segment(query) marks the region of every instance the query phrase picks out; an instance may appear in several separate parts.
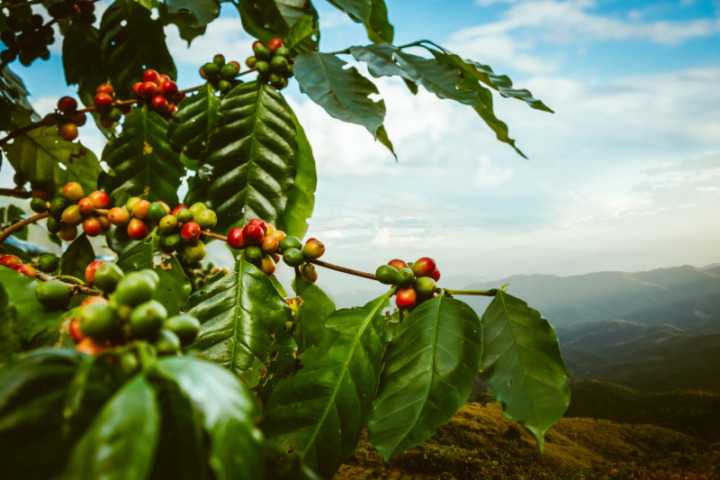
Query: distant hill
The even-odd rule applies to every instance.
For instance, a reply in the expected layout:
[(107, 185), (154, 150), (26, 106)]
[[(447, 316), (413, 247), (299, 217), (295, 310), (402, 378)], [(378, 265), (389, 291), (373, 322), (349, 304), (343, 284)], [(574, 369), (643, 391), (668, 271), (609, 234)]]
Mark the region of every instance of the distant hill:
[(683, 389), (701, 389), (720, 392), (720, 334), (696, 334), (668, 325), (647, 325), (620, 320), (611, 320), (584, 323), (558, 328), (557, 332), (564, 358), (573, 379), (593, 378), (619, 383), (643, 390), (656, 391)]
[(601, 418), (629, 424), (651, 424), (672, 429), (711, 442), (720, 442), (720, 393), (697, 391), (640, 392), (625, 386), (594, 380), (575, 382), (571, 383), (571, 403), (565, 417), (574, 417)]
[(523, 275), (510, 277), (493, 282), (473, 284), (467, 288), (485, 289), (509, 283), (508, 292), (526, 301), (529, 305), (538, 310), (557, 328), (580, 322), (617, 319), (628, 320), (647, 325), (672, 325), (693, 333), (720, 333), (720, 269), (714, 266), (704, 269), (688, 266), (683, 266), (635, 273), (613, 272), (604, 272), (562, 277), (550, 275)]
[(343, 465), (333, 480), (396, 479), (476, 480), (481, 479), (509, 480), (526, 479), (639, 479), (668, 480), (672, 479), (707, 480), (720, 478), (720, 446), (674, 430), (647, 424), (622, 424), (608, 420), (584, 418), (562, 418), (547, 434), (545, 455), (541, 455), (533, 438), (526, 430), (502, 416), (499, 404), (470, 403), (465, 405), (447, 426), (441, 427), (428, 442), (385, 463), (363, 436), (353, 457)]

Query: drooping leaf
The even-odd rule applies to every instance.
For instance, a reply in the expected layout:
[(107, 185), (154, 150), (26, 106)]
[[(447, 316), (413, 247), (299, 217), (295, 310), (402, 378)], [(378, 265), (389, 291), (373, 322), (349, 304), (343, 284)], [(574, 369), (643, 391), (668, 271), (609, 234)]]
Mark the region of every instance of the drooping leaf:
[(16, 117), (21, 116), (33, 121), (39, 119), (28, 99), (29, 93), (26, 88), (20, 77), (14, 74), (7, 65), (0, 73), (0, 97), (4, 102), (7, 108), (15, 110), (12, 115), (16, 124), (18, 120)]
[(315, 198), (314, 194), (317, 184), (317, 178), (316, 165), (311, 146), (302, 127), (293, 113), (292, 118), (295, 126), (297, 149), (291, 164), (296, 173), (288, 194), (287, 204), (283, 216), (284, 231), (289, 235), (293, 235), (302, 239), (308, 228), (307, 219), (311, 217), (314, 207)]
[(9, 268), (0, 266), (0, 284), (5, 290), (12, 306), (16, 309), (18, 316), (22, 321), (17, 325), (16, 332), (20, 335), (22, 346), (24, 350), (52, 344), (57, 340), (60, 322), (63, 312), (47, 309), (36, 299), (35, 291), (41, 281), (29, 278), (24, 275)]
[(233, 272), (227, 275), (218, 274), (189, 299), (186, 312), (198, 318), (202, 324), (199, 336), (191, 347), (202, 351), (207, 357), (241, 377), (251, 387), (272, 385), (292, 366), (295, 344), (287, 325), (293, 321), (290, 309), (271, 281), (263, 272), (240, 256)]
[(115, 0), (103, 14), (100, 26), (100, 43), (103, 61), (110, 79), (118, 95), (122, 98), (131, 98), (133, 82), (142, 80), (143, 71), (148, 67), (176, 79), (176, 68), (166, 45), (162, 22), (158, 19), (152, 19), (150, 10), (132, 0)]
[(100, 183), (111, 196), (115, 204), (124, 204), (130, 196), (143, 195), (150, 201), (162, 200), (171, 205), (177, 205), (177, 191), (185, 172), (178, 153), (172, 149), (166, 138), (168, 126), (168, 121), (153, 111), (148, 112), (146, 108), (137, 108), (125, 117), (122, 134), (107, 144), (103, 152), (103, 160), (110, 166), (110, 171), (100, 177)]
[(306, 15), (299, 19), (289, 30), (284, 43), (287, 47), (291, 49), (293, 56), (302, 53), (309, 51), (317, 50), (318, 41), (320, 34), (318, 26), (318, 20), (317, 16)]
[[(63, 470), (72, 446), (85, 430), (95, 414), (119, 386), (120, 381), (106, 363), (94, 362), (92, 357), (77, 352), (73, 349), (50, 348), (34, 350), (0, 369), (0, 448), (13, 454), (0, 455), (0, 469), (3, 473), (3, 479), (14, 480), (43, 480), (56, 477)], [(65, 416), (69, 393), (83, 387), (76, 381), (77, 372), (86, 365), (90, 367), (84, 378), (84, 393), (79, 399), (77, 414), (68, 422)], [(42, 452), (42, 461), (38, 461), (38, 452)]]
[(36, 128), (20, 135), (4, 147), (9, 160), (16, 172), (22, 172), (25, 179), (35, 185), (42, 186), (49, 191), (55, 191), (64, 184), (59, 182), (76, 181), (82, 185), (84, 190), (89, 193), (97, 188), (97, 177), (101, 170), (98, 160), (93, 153), (78, 142), (68, 142), (60, 136), (56, 126)]
[(293, 286), (298, 298), (294, 310), (295, 336), (298, 346), (298, 353), (302, 353), (310, 347), (315, 346), (323, 350), (328, 348), (338, 334), (338, 330), (325, 328), (326, 321), (336, 310), (335, 304), (318, 286), (300, 275), (295, 278)]
[(159, 17), (164, 25), (174, 24), (177, 28), (180, 36), (183, 40), (188, 41), (188, 47), (195, 38), (204, 34), (207, 30), (207, 26), (200, 26), (197, 19), (192, 13), (187, 10), (182, 10), (170, 11), (168, 7), (165, 3), (161, 3), (158, 7)]
[(270, 442), (279, 450), (287, 452), (288, 456), (296, 455), (324, 478), (331, 478), (341, 463), (353, 453), (361, 432), (368, 419), (379, 380), (381, 360), (384, 350), (384, 319), (380, 312), (387, 304), (388, 295), (384, 295), (360, 308), (338, 310), (328, 320), (326, 326), (341, 332), (326, 352), (314, 346), (304, 352), (302, 359), (302, 369), (294, 376), (283, 380), (277, 385), (266, 404), (264, 430)]
[(156, 444), (159, 437), (160, 417), (155, 393), (151, 385), (143, 375), (137, 375), (125, 384), (110, 400), (93, 421), (90, 427), (75, 446), (71, 455), (66, 469), (61, 478), (68, 480), (72, 479), (89, 478), (106, 480), (145, 479), (149, 477), (152, 467)]
[[(240, 14), (244, 30), (249, 34), (261, 40), (266, 44), (274, 37), (287, 38), (292, 35), (292, 44), (293, 52), (300, 52), (317, 50), (319, 39), (319, 33), (317, 25), (318, 14), (310, 0), (238, 0), (235, 4)], [(306, 29), (309, 24), (311, 29), (309, 34), (299, 35)], [(296, 29), (292, 28), (300, 24)]]
[(527, 158), (515, 145), (515, 140), (509, 137), (507, 125), (496, 117), (493, 110), (493, 101), (491, 92), (480, 84), (477, 78), (460, 69), (452, 62), (444, 62), (434, 58), (430, 59), (410, 54), (395, 46), (387, 44), (377, 44), (364, 47), (351, 47), (351, 52), (356, 59), (367, 63), (370, 73), (374, 76), (399, 76), (406, 81), (421, 85), (439, 98), (453, 100), (472, 107), (495, 133), (498, 140), (508, 144), (520, 155)]
[(254, 81), (238, 85), (224, 98), (219, 111), (218, 129), (211, 137), (206, 151), (201, 158), (197, 181), (192, 184), (186, 200), (189, 204), (199, 200), (205, 200), (216, 212), (219, 220), (216, 227), (224, 232), (234, 225), (243, 225), (257, 216), (283, 230), (283, 217), (287, 202), (288, 192), (294, 176), (292, 163), (297, 149), (295, 128), (290, 108), (280, 94), (273, 88)]
[(339, 9), (345, 12), (354, 22), (363, 23), (369, 19), (372, 7), (372, 0), (327, 0)]
[(263, 460), (261, 436), (254, 424), (260, 417), (253, 395), (236, 377), (213, 363), (188, 357), (170, 357), (160, 361), (158, 366), (160, 373), (176, 382), (182, 395), (188, 398), (210, 439), (209, 463), (217, 479), (257, 480), (263, 477)]
[(319, 105), (324, 108), (329, 115), (340, 120), (365, 126), (374, 137), (383, 123), (385, 114), (385, 105), (383, 99), (376, 102), (369, 97), (379, 93), (376, 86), (352, 67), (332, 54), (313, 52), (300, 54), (295, 58), (294, 73), (302, 92)]
[(442, 295), (425, 302), (413, 310), (400, 326), (398, 333), (388, 348), (384, 361), (384, 368), (377, 397), (368, 427), (369, 439), (386, 461), (393, 456), (419, 445), (432, 436), (437, 428), (447, 423), (468, 398), (481, 360), (482, 333), (480, 320), (475, 312), (465, 303)]
[(370, 15), (365, 24), (369, 39), (376, 43), (392, 43), (394, 38), (394, 26), (389, 22), (387, 6), (384, 0), (371, 0), (372, 5)]
[(61, 257), (60, 266), (61, 275), (69, 275), (84, 280), (85, 278), (85, 270), (90, 263), (95, 260), (95, 254), (92, 246), (84, 233), (80, 235), (70, 244)]
[(570, 398), (569, 374), (560, 353), (557, 337), (551, 325), (535, 310), (529, 307), (524, 301), (498, 290), (497, 294), (488, 307), (482, 318), (483, 330), (483, 350), (481, 374), (487, 383), (490, 395), (502, 404), (505, 416), (527, 427), (535, 437), (542, 452), (544, 444), (544, 434), (566, 411)]
[(92, 106), (97, 86), (105, 82), (107, 78), (102, 61), (98, 28), (82, 22), (71, 22), (64, 36), (62, 57), (66, 83), (70, 85), (77, 84), (79, 88), (79, 96), (83, 104), (87, 106)]
[(425, 48), (439, 61), (447, 65), (460, 69), (464, 76), (477, 80), (498, 91), (501, 96), (508, 98), (515, 98), (523, 101), (533, 108), (539, 110), (554, 113), (553, 110), (548, 107), (540, 100), (533, 97), (531, 93), (526, 89), (518, 89), (512, 88), (513, 84), (510, 78), (505, 75), (499, 75), (495, 73), (490, 66), (469, 60), (465, 60), (446, 49), (434, 43), (425, 41), (420, 45)]
[(171, 13), (182, 12), (188, 12), (194, 16), (197, 22), (197, 26), (206, 26), (218, 17), (220, 12), (220, 6), (218, 0), (166, 0), (165, 3)]
[(220, 105), (220, 99), (216, 94), (215, 89), (208, 83), (196, 93), (187, 97), (178, 105), (178, 109), (173, 116), (168, 132), (168, 140), (175, 149), (182, 152), (191, 159), (198, 159), (205, 148), (209, 139), (216, 128), (218, 119), (218, 109)]

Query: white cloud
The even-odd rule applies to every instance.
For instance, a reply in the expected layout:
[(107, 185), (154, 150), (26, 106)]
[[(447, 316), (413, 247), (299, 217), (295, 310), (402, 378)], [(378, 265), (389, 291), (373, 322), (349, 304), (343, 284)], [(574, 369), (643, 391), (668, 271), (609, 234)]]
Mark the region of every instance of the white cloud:
[[(529, 73), (545, 73), (557, 71), (561, 59), (543, 58), (531, 52), (541, 42), (578, 46), (592, 42), (607, 40), (645, 39), (659, 44), (676, 45), (693, 38), (708, 37), (720, 32), (720, 19), (704, 19), (676, 21), (641, 21), (642, 15), (639, 10), (628, 11), (628, 20), (607, 16), (594, 12), (597, 2), (592, 0), (540, 0), (536, 1), (503, 1), (511, 5), (498, 21), (460, 30), (449, 38), (448, 47), (470, 58), (480, 58), (490, 63)], [(476, 0), (482, 6), (501, 2), (494, 0)]]

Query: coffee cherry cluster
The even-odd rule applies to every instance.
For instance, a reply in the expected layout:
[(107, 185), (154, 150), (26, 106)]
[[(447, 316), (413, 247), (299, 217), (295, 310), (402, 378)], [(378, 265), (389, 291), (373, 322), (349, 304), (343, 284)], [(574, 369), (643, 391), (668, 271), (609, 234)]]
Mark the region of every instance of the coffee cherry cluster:
[(111, 128), (121, 119), (122, 115), (127, 115), (132, 109), (132, 103), (116, 102), (114, 87), (108, 83), (103, 83), (97, 87), (93, 103), (97, 111), (100, 115), (100, 125), (104, 128)]
[(221, 54), (216, 54), (211, 62), (204, 64), (200, 69), (200, 73), (201, 77), (207, 80), (212, 86), (223, 94), (227, 93), (238, 84), (242, 82), (236, 78), (240, 70), (240, 64), (236, 61), (231, 61), (226, 63), (225, 57)]
[(117, 227), (124, 227), (130, 239), (135, 240), (142, 240), (146, 238), (153, 226), (157, 224), (160, 218), (171, 211), (169, 207), (164, 201), (153, 202), (137, 197), (131, 197), (123, 207), (113, 207), (108, 211), (107, 216), (109, 222)]
[(246, 65), (250, 68), (255, 69), (258, 73), (258, 81), (265, 83), (270, 83), (274, 88), (279, 89), (285, 88), (288, 84), (288, 79), (293, 76), (293, 61), (290, 57), (290, 50), (285, 46), (280, 38), (274, 38), (266, 45), (260, 41), (254, 42), (252, 47), (254, 55), (246, 59)]
[(403, 310), (409, 310), (426, 300), (433, 297), (437, 288), (436, 283), (440, 277), (440, 273), (433, 259), (429, 257), (422, 257), (415, 262), (409, 264), (399, 259), (393, 259), (386, 265), (381, 265), (376, 271), (376, 277), (382, 284), (395, 285), (399, 288), (396, 293), (396, 306)]
[(94, 23), (96, 19), (94, 12), (95, 8), (94, 4), (94, 0), (65, 0), (52, 4), (48, 9), (48, 13), (56, 20), (60, 20), (71, 19), (73, 22), (78, 21), (89, 25)]
[(286, 238), (286, 234), (280, 230), (260, 219), (254, 218), (247, 223), (243, 228), (234, 228), (229, 231), (227, 237), (227, 243), (231, 248), (239, 250), (244, 250), (245, 259), (259, 268), (267, 275), (272, 275), (276, 269), (276, 263), (280, 261), (280, 243)]
[(67, 96), (59, 98), (57, 105), (56, 112), (59, 118), (58, 123), (59, 134), (67, 141), (74, 141), (78, 136), (78, 127), (83, 126), (86, 122), (86, 116), (84, 112), (77, 113), (78, 103), (74, 98)]
[(309, 238), (303, 246), (301, 240), (293, 236), (287, 236), (280, 244), (283, 254), (283, 260), (287, 265), (298, 268), (303, 277), (314, 283), (319, 278), (315, 266), (310, 262), (321, 257), (325, 252), (325, 247), (323, 243), (315, 238)]
[(4, 63), (9, 63), (18, 58), (21, 64), (28, 67), (35, 59), (40, 58), (47, 60), (51, 56), (47, 46), (55, 42), (54, 33), (53, 28), (49, 25), (44, 25), (44, 21), (42, 15), (34, 14), (27, 20), (23, 21), (14, 16), (7, 17), (7, 24), (9, 29), (3, 31), (0, 35), (0, 39), (8, 49), (0, 52), (0, 60)]
[[(189, 207), (179, 205), (159, 218), (158, 223), (158, 230), (160, 234), (159, 246), (164, 252), (169, 253), (176, 251), (183, 253), (186, 259), (190, 263), (200, 262), (206, 255), (206, 248), (204, 243), (200, 238), (202, 230), (209, 229), (217, 225), (217, 214), (203, 202), (197, 202)], [(155, 217), (159, 216), (159, 209)]]
[(166, 308), (159, 302), (152, 299), (160, 280), (158, 275), (151, 268), (125, 274), (117, 264), (110, 262), (95, 261), (86, 268), (86, 279), (104, 292), (108, 297), (101, 296), (89, 297), (82, 302), (78, 316), (72, 319), (69, 327), (70, 335), (77, 344), (76, 349), (85, 353), (96, 354), (111, 348), (137, 340), (147, 341), (154, 345), (159, 355), (176, 355), (182, 346), (189, 345), (195, 340), (201, 325), (196, 318), (188, 315), (177, 315), (169, 318)]
[(159, 74), (156, 70), (150, 69), (146, 69), (143, 74), (143, 82), (136, 82), (133, 86), (133, 90), (137, 98), (146, 103), (149, 108), (166, 117), (170, 117), (176, 111), (178, 102), (185, 98), (184, 94), (179, 93), (177, 84), (166, 74)]
[(30, 208), (39, 213), (43, 213), (49, 210), (50, 214), (47, 220), (46, 227), (49, 232), (58, 235), (62, 240), (69, 241), (74, 239), (78, 233), (78, 226), (82, 225), (83, 232), (87, 235), (93, 237), (105, 232), (110, 228), (110, 223), (104, 211), (110, 204), (110, 199), (106, 192), (98, 190), (86, 196), (81, 185), (75, 182), (69, 182), (62, 188), (62, 195), (54, 198), (49, 204), (40, 198), (32, 199)]

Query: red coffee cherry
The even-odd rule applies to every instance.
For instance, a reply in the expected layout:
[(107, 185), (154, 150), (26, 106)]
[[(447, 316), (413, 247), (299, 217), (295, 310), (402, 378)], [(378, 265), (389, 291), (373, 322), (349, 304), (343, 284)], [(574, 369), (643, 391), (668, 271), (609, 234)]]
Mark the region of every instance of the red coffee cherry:
[(181, 230), (180, 234), (183, 239), (188, 242), (193, 242), (197, 241), (200, 235), (201, 231), (201, 227), (195, 222), (186, 222), (183, 226)]
[(77, 101), (73, 98), (68, 96), (64, 96), (59, 99), (57, 104), (57, 108), (61, 113), (66, 114), (71, 114), (76, 111), (78, 106)]
[(242, 232), (245, 245), (261, 245), (265, 235), (263, 230), (260, 226), (256, 224), (250, 223), (244, 227)]
[(243, 229), (239, 228), (232, 228), (228, 233), (227, 238), (227, 242), (230, 247), (234, 249), (242, 249), (245, 245), (243, 237)]
[(401, 309), (409, 309), (413, 307), (417, 302), (417, 292), (411, 287), (399, 289), (396, 295), (396, 305)]
[(95, 278), (95, 274), (98, 267), (105, 262), (101, 260), (95, 260), (89, 264), (86, 268), (85, 273), (85, 277), (88, 283), (94, 284)]
[(127, 232), (129, 237), (134, 240), (141, 240), (145, 238), (148, 234), (148, 229), (144, 222), (137, 218), (132, 218), (127, 225)]

